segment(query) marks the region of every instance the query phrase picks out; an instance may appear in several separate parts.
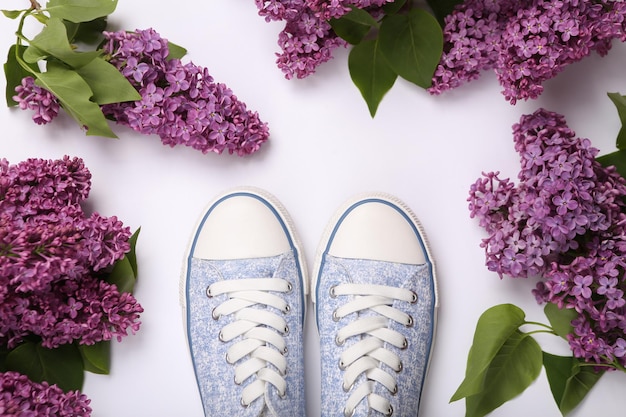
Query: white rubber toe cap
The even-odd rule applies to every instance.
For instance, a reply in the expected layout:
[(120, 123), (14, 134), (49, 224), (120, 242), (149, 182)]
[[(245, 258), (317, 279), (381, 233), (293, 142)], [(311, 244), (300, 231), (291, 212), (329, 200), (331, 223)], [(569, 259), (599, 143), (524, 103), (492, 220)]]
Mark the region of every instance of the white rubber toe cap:
[(285, 223), (280, 220), (280, 208), (275, 206), (263, 196), (248, 192), (237, 192), (224, 196), (211, 205), (202, 220), (193, 251), (193, 256), (197, 258), (216, 260), (222, 260), (266, 257), (279, 255), (288, 251), (291, 247), (284, 228)]
[(420, 240), (419, 224), (412, 213), (400, 202), (391, 200), (390, 197), (365, 199), (354, 204), (345, 211), (334, 230), (334, 234), (329, 242), (328, 253), (334, 257), (366, 259), (412, 264), (422, 264), (426, 262), (425, 248)]

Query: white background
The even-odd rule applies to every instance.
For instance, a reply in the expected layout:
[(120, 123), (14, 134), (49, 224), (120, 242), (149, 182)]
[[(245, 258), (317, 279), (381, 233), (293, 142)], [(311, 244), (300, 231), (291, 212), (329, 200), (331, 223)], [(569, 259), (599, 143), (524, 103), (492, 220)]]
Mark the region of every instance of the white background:
[[(546, 322), (530, 291), (534, 281), (503, 279), (485, 269), (483, 252), (479, 245), (484, 233), (469, 216), (466, 199), (470, 185), (485, 171), (497, 171), (515, 179), (519, 159), (513, 149), (511, 127), (523, 115), (542, 107), (563, 114), (580, 137), (588, 137), (602, 153), (612, 152), (620, 123), (606, 92), (626, 92), (626, 46), (617, 43), (607, 57), (591, 56), (545, 84), (546, 90), (538, 100), (512, 106), (503, 99), (494, 73), (485, 73), (479, 80), (437, 98), (399, 79), (372, 119), (347, 70), (347, 50), (337, 49), (334, 59), (305, 80), (286, 80), (275, 65), (276, 40), (282, 24), (264, 22), (252, 0), (230, 0), (158, 2), (143, 0), (122, 1), (110, 19), (113, 29), (155, 28), (164, 37), (189, 49), (186, 59), (208, 68), (216, 80), (225, 84), (270, 126), (271, 138), (258, 153), (246, 158), (212, 154), (204, 155), (192, 149), (163, 147), (157, 137), (143, 136), (121, 126), (113, 126), (120, 140), (88, 137), (65, 115), (46, 127), (33, 124), (29, 113), (0, 106), (0, 155), (15, 163), (30, 157), (59, 158), (66, 154), (82, 157), (94, 176), (89, 202), (105, 216), (117, 215), (128, 227), (142, 229), (137, 248), (140, 273), (136, 296), (145, 309), (140, 332), (114, 344), (111, 375), (88, 375), (83, 391), (92, 399), (93, 417), (199, 417), (203, 415), (184, 335), (178, 298), (178, 281), (185, 249), (198, 215), (215, 194), (238, 185), (260, 186), (277, 196), (291, 213), (311, 267), (319, 238), (331, 215), (344, 200), (363, 191), (383, 191), (397, 195), (413, 208), (425, 227), (438, 272), (440, 299), (438, 332), (420, 412), (421, 417), (463, 417), (464, 401), (448, 403), (464, 375), (466, 360), (478, 316), (490, 306), (511, 301), (526, 310), (529, 319)], [(604, 376), (572, 416), (621, 415), (626, 404), (626, 376), (616, 373)], [(558, 416), (544, 372), (524, 394), (492, 413), (494, 417)], [(316, 329), (310, 313), (306, 325), (307, 415), (319, 416), (319, 360)], [(0, 26), (0, 52), (14, 43), (15, 22), (5, 19)], [(27, 1), (11, 2), (11, 8), (27, 7)], [(552, 346), (554, 353), (568, 353), (562, 346)]]

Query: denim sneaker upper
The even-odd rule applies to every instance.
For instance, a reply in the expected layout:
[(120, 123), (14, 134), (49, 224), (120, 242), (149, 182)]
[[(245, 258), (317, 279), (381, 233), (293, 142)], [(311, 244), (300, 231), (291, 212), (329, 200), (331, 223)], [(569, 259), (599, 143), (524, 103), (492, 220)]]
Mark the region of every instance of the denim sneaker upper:
[(292, 226), (286, 211), (271, 195), (256, 189), (239, 189), (223, 195), (210, 205), (202, 217), (191, 243), (181, 284), (181, 298), (186, 325), (187, 337), (205, 416), (262, 416), (289, 417), (303, 415), (305, 404), (303, 365), (303, 331), (306, 285), (304, 261)]
[(433, 264), (419, 223), (412, 212), (396, 198), (385, 194), (373, 194), (350, 202), (341, 210), (329, 226), (319, 248), (314, 274), (316, 318), (320, 336), (322, 416), (377, 416), (417, 417), (421, 394), (431, 353), (436, 323), (437, 291)]

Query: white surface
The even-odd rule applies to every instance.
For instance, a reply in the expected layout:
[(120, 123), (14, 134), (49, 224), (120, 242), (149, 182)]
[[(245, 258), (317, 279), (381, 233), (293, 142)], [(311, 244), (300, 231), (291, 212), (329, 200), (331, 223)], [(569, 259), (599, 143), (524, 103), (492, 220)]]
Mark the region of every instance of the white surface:
[[(275, 66), (276, 38), (283, 25), (259, 18), (253, 0), (180, 1), (167, 3), (144, 0), (122, 0), (110, 21), (118, 27), (128, 29), (153, 27), (165, 37), (189, 49), (189, 59), (208, 68), (215, 79), (226, 84), (270, 125), (271, 139), (258, 153), (248, 157), (205, 155), (191, 149), (164, 147), (157, 137), (142, 136), (122, 127), (114, 127), (121, 140), (86, 137), (67, 116), (59, 118), (50, 126), (39, 127), (30, 121), (30, 114), (0, 106), (0, 155), (13, 163), (31, 157), (58, 158), (66, 154), (82, 157), (94, 176), (90, 203), (104, 215), (116, 215), (133, 229), (143, 228), (138, 243), (139, 281), (135, 294), (145, 309), (141, 331), (114, 346), (111, 376), (88, 375), (83, 391), (92, 399), (93, 417), (202, 417), (202, 411), (184, 337), (178, 299), (178, 281), (183, 255), (197, 217), (208, 202), (222, 190), (239, 185), (256, 185), (276, 195), (291, 213), (311, 266), (319, 238), (330, 216), (342, 202), (356, 193), (378, 190), (397, 195), (415, 211), (426, 230), (439, 273), (440, 305), (437, 338), (422, 403), (420, 417), (463, 417), (464, 402), (448, 403), (464, 375), (466, 358), (477, 319), (482, 312), (497, 303), (512, 302), (526, 309), (530, 319), (545, 321), (530, 292), (532, 281), (502, 280), (486, 270), (480, 241), (484, 234), (469, 217), (466, 200), (469, 188), (482, 171), (500, 170), (504, 175), (516, 176), (519, 161), (512, 144), (511, 125), (540, 106), (565, 114), (571, 128), (606, 153), (612, 150), (620, 122), (606, 92), (626, 92), (626, 47), (618, 44), (605, 59), (596, 55), (570, 68), (545, 86), (547, 90), (539, 100), (511, 106), (503, 99), (493, 73), (439, 98), (399, 80), (380, 106), (377, 117), (372, 120), (347, 71), (347, 51), (337, 50), (334, 58), (309, 79), (286, 81)], [(624, 414), (626, 376), (616, 373), (603, 378), (572, 417)], [(558, 416), (544, 373), (524, 394), (491, 414), (495, 417)], [(317, 337), (312, 314), (308, 315), (306, 332), (307, 415), (319, 416), (319, 375)], [(13, 43), (14, 22), (2, 18), (0, 37), (3, 52)]]

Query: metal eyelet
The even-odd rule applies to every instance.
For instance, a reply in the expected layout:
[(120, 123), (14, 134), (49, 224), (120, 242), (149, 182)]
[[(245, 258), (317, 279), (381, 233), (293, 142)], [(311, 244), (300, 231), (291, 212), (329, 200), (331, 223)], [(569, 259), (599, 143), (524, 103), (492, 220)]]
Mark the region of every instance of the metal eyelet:
[(355, 413), (356, 410), (348, 411), (348, 409), (344, 409), (344, 417), (352, 417)]
[(288, 305), (287, 304), (283, 310), (283, 314), (287, 314), (291, 311), (291, 307)]
[(290, 293), (293, 291), (293, 286), (289, 281), (287, 284), (287, 291), (285, 292)]
[(211, 315), (214, 320), (219, 320), (221, 318), (221, 314), (219, 315), (215, 313), (215, 309), (216, 311), (215, 307), (212, 311)]
[[(237, 380), (236, 375), (234, 378), (233, 376), (233, 380), (235, 384), (236, 385), (241, 385), (242, 381)], [(242, 401), (242, 405), (244, 405), (243, 402), (243, 398)]]
[(229, 356), (228, 353), (226, 353), (225, 358), (226, 362), (229, 364), (233, 364), (233, 362), (231, 361)]
[(246, 404), (243, 400), (243, 397), (240, 402), (241, 406), (245, 408), (249, 408), (250, 404)]
[(225, 341), (223, 333), (224, 332), (220, 331), (218, 337), (218, 339), (222, 342), (226, 342), (226, 339)]
[(413, 304), (417, 303), (418, 299), (418, 294), (416, 292), (412, 291), (411, 302)]
[(340, 339), (339, 336), (336, 336), (335, 339), (335, 344), (338, 346), (343, 346), (343, 345), (345, 342), (345, 340)]
[(289, 352), (287, 347), (285, 345), (285, 347), (282, 351), (283, 356), (286, 356), (288, 353)]
[(337, 297), (336, 290), (336, 286), (333, 286), (329, 288), (329, 294), (331, 298), (335, 298)]
[(344, 362), (340, 359), (338, 362), (338, 366), (341, 371), (342, 369), (342, 371), (346, 369), (346, 366)]
[(402, 345), (401, 349), (403, 350), (407, 349), (409, 344), (407, 339), (405, 338)]
[(393, 407), (390, 405), (388, 410), (387, 411), (386, 416), (389, 417), (393, 415), (394, 411)]
[(414, 323), (414, 320), (412, 316), (410, 315), (409, 314), (407, 322), (405, 323), (405, 327), (413, 327)]
[(334, 310), (332, 316), (332, 320), (335, 322), (337, 322), (341, 320), (342, 319), (338, 316), (337, 311), (338, 310)]
[(208, 286), (206, 290), (206, 296), (209, 298), (213, 298), (213, 295), (211, 291), (211, 286)]
[(393, 370), (397, 373), (400, 373), (403, 369), (403, 367), (402, 362), (399, 362), (397, 369), (395, 369)]
[(396, 395), (398, 394), (398, 387), (396, 384), (391, 391), (390, 389), (390, 393), (395, 396)]
[(286, 325), (283, 330), (283, 334), (285, 335), (289, 334), (289, 332), (290, 330), (288, 326)]

